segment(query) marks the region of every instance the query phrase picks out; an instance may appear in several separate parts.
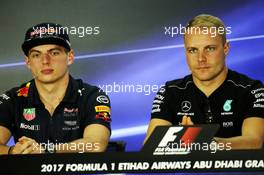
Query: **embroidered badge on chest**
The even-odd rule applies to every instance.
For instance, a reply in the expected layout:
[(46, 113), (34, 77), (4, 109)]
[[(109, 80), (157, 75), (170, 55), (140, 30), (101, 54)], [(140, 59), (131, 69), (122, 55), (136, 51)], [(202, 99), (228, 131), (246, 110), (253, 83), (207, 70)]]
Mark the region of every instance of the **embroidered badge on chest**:
[(223, 108), (224, 112), (221, 112), (221, 115), (224, 116), (229, 115), (233, 115), (232, 107), (233, 103), (232, 105), (233, 100), (226, 100), (223, 106)]
[(64, 111), (64, 115), (63, 113), (64, 117), (74, 117), (78, 115), (78, 108), (66, 108), (65, 106)]
[(183, 115), (190, 116), (194, 116), (194, 112), (191, 111), (192, 105), (190, 101), (184, 100), (186, 101), (182, 101), (181, 104), (181, 108), (180, 106), (181, 110), (182, 111), (178, 111), (177, 114), (179, 116), (185, 116)]
[(191, 103), (188, 101), (183, 101), (181, 104), (181, 108), (183, 112), (188, 112), (191, 108)]
[(36, 115), (35, 112), (35, 108), (26, 108), (23, 110), (23, 114), (24, 118), (28, 121), (32, 121), (31, 120), (35, 119)]
[(226, 100), (226, 101), (223, 106), (223, 110), (227, 112), (229, 112), (230, 111), (232, 107), (231, 104), (233, 100)]

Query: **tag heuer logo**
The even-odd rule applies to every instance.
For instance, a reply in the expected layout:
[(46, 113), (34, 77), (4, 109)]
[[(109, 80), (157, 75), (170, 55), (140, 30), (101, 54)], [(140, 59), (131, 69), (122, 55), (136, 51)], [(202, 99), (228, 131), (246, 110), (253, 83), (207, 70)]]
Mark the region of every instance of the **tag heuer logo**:
[(23, 115), (26, 120), (29, 121), (33, 120), (36, 116), (35, 113), (35, 108), (25, 108), (23, 111)]

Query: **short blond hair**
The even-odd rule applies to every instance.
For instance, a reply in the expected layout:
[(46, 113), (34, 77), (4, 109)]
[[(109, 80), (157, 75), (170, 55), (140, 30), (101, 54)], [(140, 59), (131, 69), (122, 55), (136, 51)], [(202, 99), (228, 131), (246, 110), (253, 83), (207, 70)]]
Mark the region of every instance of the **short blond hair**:
[(202, 27), (208, 28), (215, 27), (216, 29), (223, 28), (223, 33), (218, 33), (221, 37), (224, 45), (225, 42), (226, 44), (226, 28), (222, 20), (215, 16), (207, 14), (201, 14), (197, 16), (196, 16), (190, 20), (186, 26), (186, 31), (189, 31), (187, 30), (193, 27), (195, 27), (204, 28)]

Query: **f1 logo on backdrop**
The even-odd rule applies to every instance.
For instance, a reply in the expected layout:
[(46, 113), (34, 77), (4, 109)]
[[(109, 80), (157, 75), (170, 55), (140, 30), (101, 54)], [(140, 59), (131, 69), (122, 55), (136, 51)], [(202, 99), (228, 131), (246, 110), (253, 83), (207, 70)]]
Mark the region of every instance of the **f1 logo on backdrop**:
[(190, 144), (191, 144), (195, 141), (201, 130), (201, 128), (199, 127), (190, 127), (186, 129), (183, 128), (185, 127), (179, 126), (175, 127), (170, 127), (165, 134), (160, 142), (158, 146), (153, 153), (153, 155), (169, 155), (182, 154), (186, 154), (190, 153)]

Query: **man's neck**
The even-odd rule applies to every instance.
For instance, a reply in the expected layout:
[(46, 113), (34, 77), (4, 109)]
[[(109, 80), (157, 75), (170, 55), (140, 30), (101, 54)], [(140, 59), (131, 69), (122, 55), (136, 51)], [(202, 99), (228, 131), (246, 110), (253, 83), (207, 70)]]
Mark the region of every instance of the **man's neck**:
[(226, 66), (221, 73), (212, 79), (207, 81), (201, 81), (193, 77), (194, 84), (208, 97), (219, 87), (220, 87), (225, 80), (227, 76), (228, 70), (228, 69)]
[(43, 83), (35, 80), (36, 87), (38, 91), (40, 98), (40, 99), (45, 106), (45, 107), (50, 113), (52, 115), (55, 109), (59, 104), (62, 100), (64, 98), (69, 81), (69, 76), (67, 73), (64, 77), (53, 83)]

